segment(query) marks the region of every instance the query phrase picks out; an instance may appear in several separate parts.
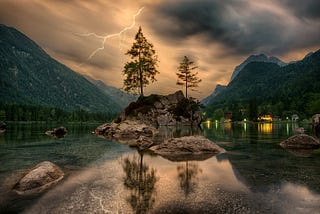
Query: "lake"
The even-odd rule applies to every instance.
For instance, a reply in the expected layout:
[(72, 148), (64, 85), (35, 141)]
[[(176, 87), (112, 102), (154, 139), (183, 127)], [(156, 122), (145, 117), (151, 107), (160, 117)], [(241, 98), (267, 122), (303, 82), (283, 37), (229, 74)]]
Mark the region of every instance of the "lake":
[[(320, 150), (315, 150), (307, 154), (283, 149), (278, 145), (281, 141), (295, 134), (294, 129), (300, 126), (296, 123), (263, 123), (257, 124), (243, 123), (237, 124), (208, 122), (203, 124), (203, 130), (192, 130), (185, 128), (161, 128), (161, 138), (174, 137), (200, 133), (227, 150), (227, 153), (218, 155), (201, 161), (187, 161), (177, 162), (168, 160), (150, 153), (142, 153), (113, 141), (90, 134), (99, 124), (83, 124), (9, 123), (6, 132), (0, 135), (0, 213), (161, 213), (320, 213)], [(61, 167), (66, 174), (65, 178), (53, 188), (39, 195), (19, 196), (10, 190), (18, 176), (25, 170), (45, 160), (51, 161)], [(60, 125), (66, 126), (68, 133), (64, 138), (57, 139), (44, 135), (44, 132)], [(304, 127), (307, 134), (311, 134), (311, 127), (305, 123)]]

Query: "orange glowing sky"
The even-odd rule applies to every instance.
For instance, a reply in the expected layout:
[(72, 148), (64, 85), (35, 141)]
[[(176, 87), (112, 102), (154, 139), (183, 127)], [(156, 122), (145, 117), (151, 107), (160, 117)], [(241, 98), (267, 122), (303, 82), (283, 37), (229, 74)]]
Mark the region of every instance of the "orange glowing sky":
[[(141, 26), (145, 36), (154, 46), (160, 61), (159, 68), (160, 73), (157, 77), (158, 81), (146, 87), (146, 94), (154, 93), (167, 94), (183, 88), (176, 85), (176, 71), (179, 63), (185, 55), (190, 57), (199, 67), (199, 76), (202, 80), (198, 92), (191, 92), (192, 96), (202, 99), (210, 94), (217, 84), (228, 84), (234, 67), (246, 59), (249, 55), (262, 53), (275, 56), (286, 62), (302, 59), (307, 53), (320, 49), (320, 14), (317, 10), (320, 6), (319, 0), (307, 0), (302, 3), (297, 0), (271, 0), (261, 1), (245, 0), (241, 1), (233, 0), (222, 1), (214, 0), (175, 0), (171, 1), (161, 0), (152, 1), (142, 0), (133, 1), (127, 0), (119, 0), (115, 1), (99, 0), (88, 1), (82, 0), (72, 0), (68, 1), (58, 0), (0, 0), (0, 23), (16, 28), (38, 43), (49, 54), (75, 71), (102, 80), (109, 85), (121, 88), (123, 80), (122, 72), (125, 62), (130, 59), (124, 53), (130, 48), (139, 26)], [(145, 7), (136, 19), (136, 24), (133, 29), (127, 31), (120, 37), (114, 37), (107, 40), (103, 49), (87, 61), (88, 56), (96, 49), (100, 47), (102, 40), (91, 36), (86, 37), (79, 35), (92, 32), (102, 36), (118, 33), (133, 23), (133, 16), (141, 7)]]

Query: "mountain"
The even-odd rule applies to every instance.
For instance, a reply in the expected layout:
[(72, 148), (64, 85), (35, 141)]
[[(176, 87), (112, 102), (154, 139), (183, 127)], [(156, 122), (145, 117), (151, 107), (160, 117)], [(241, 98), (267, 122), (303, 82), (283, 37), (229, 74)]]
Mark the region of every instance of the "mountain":
[(19, 31), (15, 29), (4, 25), (0, 25), (0, 99), (2, 103), (9, 103), (38, 105), (55, 107), (70, 111), (82, 109), (91, 112), (95, 112), (116, 113), (121, 111), (121, 106), (114, 97), (103, 92), (81, 75), (73, 71), (64, 65), (60, 63), (51, 57), (37, 44)]
[(224, 91), (227, 87), (228, 86), (225, 86), (218, 84), (211, 95), (210, 95), (202, 100), (201, 101), (202, 104), (205, 105), (206, 105), (212, 100), (219, 94)]
[(255, 98), (258, 104), (266, 107), (278, 106), (283, 111), (293, 110), (299, 112), (306, 112), (312, 115), (312, 112), (319, 111), (318, 106), (320, 106), (320, 49), (299, 61), (283, 66), (278, 65), (278, 63), (262, 62), (254, 62), (248, 63), (228, 85), (225, 89), (213, 98), (208, 101), (207, 108), (213, 110), (219, 108), (227, 108), (225, 107), (236, 103), (238, 104), (247, 105), (250, 99)]
[(246, 65), (252, 62), (263, 62), (272, 63), (276, 64), (280, 66), (285, 66), (286, 64), (279, 59), (273, 56), (269, 57), (263, 54), (258, 54), (260, 55), (253, 55), (249, 56), (246, 60), (236, 67), (231, 77), (231, 78), (230, 82), (234, 81), (233, 80), (240, 72)]
[[(273, 63), (278, 65), (282, 67), (283, 66), (288, 65), (279, 59), (273, 56), (269, 57), (264, 54), (260, 54), (258, 55), (251, 55), (244, 61), (239, 65), (235, 67), (235, 68), (231, 77), (230, 83), (231, 82), (235, 79), (235, 78), (241, 71), (244, 67), (250, 63), (255, 62), (260, 62)], [(205, 98), (201, 101), (202, 104), (207, 105), (212, 100), (222, 91), (227, 88), (227, 86), (217, 85), (212, 94)]]
[(88, 76), (83, 76), (98, 88), (104, 93), (111, 97), (114, 101), (115, 99), (118, 105), (119, 104), (123, 109), (129, 105), (132, 102), (138, 99), (138, 95), (134, 95), (126, 93), (114, 87), (107, 85), (102, 81), (100, 80), (96, 80)]

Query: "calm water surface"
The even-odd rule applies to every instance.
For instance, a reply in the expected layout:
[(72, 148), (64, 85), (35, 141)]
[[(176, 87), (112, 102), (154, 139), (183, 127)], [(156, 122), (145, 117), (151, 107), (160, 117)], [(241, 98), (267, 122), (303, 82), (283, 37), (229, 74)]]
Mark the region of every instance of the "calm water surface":
[[(308, 154), (299, 152), (283, 150), (279, 145), (281, 141), (295, 134), (293, 130), (300, 124), (283, 123), (279, 124), (235, 124), (203, 123), (203, 131), (184, 129), (172, 129), (162, 128), (160, 139), (193, 134), (202, 134), (227, 150), (227, 153), (216, 156), (200, 161), (193, 161), (173, 162), (156, 155), (140, 152), (115, 142), (94, 136), (90, 133), (98, 124), (36, 124), (9, 124), (8, 130), (0, 136), (0, 213), (14, 213), (18, 212), (27, 213), (320, 213), (320, 150), (315, 150)], [(30, 168), (43, 160), (48, 160), (60, 166), (66, 173), (65, 179), (50, 190), (39, 195), (27, 196), (19, 196), (9, 190), (23, 170)], [(42, 133), (59, 125), (64, 125), (68, 130), (66, 137), (61, 139), (54, 139)], [(310, 134), (310, 127), (305, 125), (306, 132)]]

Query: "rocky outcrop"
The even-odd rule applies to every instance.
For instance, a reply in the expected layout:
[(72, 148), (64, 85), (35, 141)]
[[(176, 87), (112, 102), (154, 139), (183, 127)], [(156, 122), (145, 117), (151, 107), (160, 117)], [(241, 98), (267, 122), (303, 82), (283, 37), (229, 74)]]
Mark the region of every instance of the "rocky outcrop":
[(151, 140), (158, 132), (157, 129), (160, 126), (196, 126), (200, 125), (202, 118), (198, 110), (198, 103), (191, 99), (186, 99), (181, 91), (177, 91), (176, 93), (165, 96), (155, 95), (151, 95), (147, 97), (140, 97), (136, 102), (132, 102), (113, 122), (104, 124), (96, 128), (97, 129), (93, 132), (98, 135), (102, 135), (108, 138), (115, 139), (122, 143), (126, 144), (130, 146), (135, 146), (143, 149), (152, 145)]
[(52, 129), (54, 130), (46, 131), (45, 134), (48, 135), (60, 138), (65, 136), (67, 133), (67, 129), (65, 127), (61, 126), (59, 127)]
[(202, 136), (184, 136), (186, 137), (173, 138), (166, 140), (162, 143), (154, 146), (150, 148), (153, 152), (162, 156), (167, 159), (174, 161), (199, 160), (203, 160), (211, 157), (218, 154), (226, 152), (225, 150), (217, 145), (213, 142), (206, 138)]
[(198, 110), (198, 103), (193, 100), (185, 98), (182, 91), (178, 91), (172, 94), (166, 96), (156, 95), (151, 95), (147, 97), (143, 97), (139, 98), (136, 102), (131, 103), (121, 114), (114, 122), (120, 123), (126, 120), (132, 120), (139, 121), (142, 123), (156, 127), (160, 126), (164, 126), (189, 125), (196, 126), (200, 125), (202, 119), (201, 115)]
[(64, 177), (64, 173), (63, 172), (59, 167), (52, 163), (48, 161), (45, 161), (40, 163), (30, 170), (14, 185), (13, 190), (17, 192), (19, 194), (32, 194), (41, 192), (49, 188), (53, 185), (59, 181)]
[(311, 136), (305, 134), (301, 134), (299, 135), (295, 135), (285, 140), (280, 143), (280, 146), (287, 149), (316, 149), (320, 148), (320, 143), (318, 140)]

